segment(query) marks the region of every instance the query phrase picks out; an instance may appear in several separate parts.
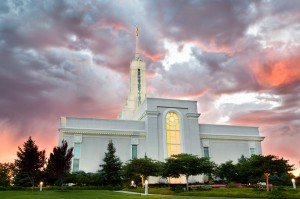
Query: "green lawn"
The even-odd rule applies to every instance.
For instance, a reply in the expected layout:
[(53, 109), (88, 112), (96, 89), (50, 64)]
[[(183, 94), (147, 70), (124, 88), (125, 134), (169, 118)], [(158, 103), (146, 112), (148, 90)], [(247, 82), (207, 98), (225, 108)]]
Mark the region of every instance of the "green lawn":
[[(149, 193), (157, 194), (170, 195), (192, 196), (203, 197), (221, 197), (244, 198), (278, 198), (282, 199), (287, 198), (296, 199), (300, 199), (300, 191), (298, 188), (297, 190), (287, 187), (282, 187), (278, 188), (275, 188), (274, 191), (267, 192), (265, 189), (253, 188), (215, 188), (208, 190), (195, 190), (184, 192), (176, 193), (167, 188), (151, 188), (149, 189)], [(129, 192), (129, 190), (143, 193), (143, 189), (128, 189)]]
[[(183, 196), (166, 196), (156, 195), (150, 196), (152, 195), (145, 196), (129, 194), (119, 193), (113, 191), (99, 190), (71, 190), (62, 192), (60, 191), (50, 191), (46, 190), (48, 191), (33, 191), (35, 192), (29, 191), (0, 191), (0, 199), (106, 199), (104, 198), (111, 199), (139, 199), (143, 198), (152, 199), (165, 198), (188, 199), (192, 199), (199, 198), (201, 197), (196, 197), (190, 196), (191, 197)], [(200, 198), (203, 199), (209, 199), (206, 197), (202, 197)], [(217, 198), (220, 199), (226, 199), (224, 198)], [(211, 199), (213, 198), (208, 198)]]
[[(157, 195), (145, 196), (129, 194), (119, 193), (113, 191), (101, 190), (72, 190), (62, 191), (54, 190), (35, 191), (33, 192), (29, 190), (25, 191), (0, 191), (0, 199), (106, 199), (104, 198), (113, 199), (127, 199), (145, 198), (149, 199), (160, 198), (191, 199), (199, 198), (204, 199), (211, 199), (214, 197), (220, 199), (231, 198), (281, 198), (279, 199), (291, 198), (300, 199), (300, 190), (286, 189), (281, 191), (277, 190), (267, 193), (263, 190), (256, 189), (242, 188), (218, 189), (214, 189), (206, 191), (199, 191), (195, 190), (187, 192), (175, 193), (166, 188), (150, 188), (148, 193), (161, 194), (167, 194), (170, 196), (164, 195)], [(135, 189), (135, 191), (143, 192), (142, 188), (138, 190)], [(176, 196), (173, 194), (177, 194)]]

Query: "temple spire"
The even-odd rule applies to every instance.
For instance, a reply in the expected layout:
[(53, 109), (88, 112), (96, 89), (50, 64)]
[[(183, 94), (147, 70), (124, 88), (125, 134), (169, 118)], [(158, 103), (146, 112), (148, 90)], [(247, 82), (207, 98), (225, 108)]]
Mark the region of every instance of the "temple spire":
[(127, 97), (125, 105), (119, 115), (119, 119), (133, 119), (134, 113), (139, 107), (145, 101), (147, 96), (146, 93), (147, 89), (146, 70), (146, 63), (142, 60), (140, 55), (139, 52), (139, 30), (137, 26), (135, 26), (135, 34), (136, 38), (135, 51), (134, 59), (130, 62), (130, 87), (128, 97)]

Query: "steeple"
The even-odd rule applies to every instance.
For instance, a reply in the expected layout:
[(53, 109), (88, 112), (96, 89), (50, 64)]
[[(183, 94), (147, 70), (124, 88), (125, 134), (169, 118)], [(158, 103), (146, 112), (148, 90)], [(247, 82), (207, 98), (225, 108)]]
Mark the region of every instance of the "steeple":
[(146, 63), (141, 59), (138, 46), (139, 46), (139, 30), (137, 26), (135, 28), (135, 36), (136, 40), (135, 47), (135, 56), (133, 60), (131, 61), (130, 66), (130, 90), (127, 99), (126, 98), (126, 103), (122, 110), (122, 111), (119, 115), (119, 119), (132, 119), (132, 116), (135, 110), (143, 103), (146, 98)]

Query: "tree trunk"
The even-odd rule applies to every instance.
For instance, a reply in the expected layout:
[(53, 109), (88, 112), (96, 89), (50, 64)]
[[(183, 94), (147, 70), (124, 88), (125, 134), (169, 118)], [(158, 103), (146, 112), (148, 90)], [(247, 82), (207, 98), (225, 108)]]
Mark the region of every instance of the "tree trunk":
[(34, 187), (34, 178), (31, 178), (28, 172), (26, 172), (28, 177), (28, 178), (32, 184), (32, 187), (31, 188), (33, 193)]
[(142, 175), (140, 175), (142, 179), (142, 186), (144, 189), (144, 176)]
[(186, 175), (186, 188), (187, 192), (189, 189), (188, 184), (189, 186), (188, 181), (188, 177), (190, 176)]
[(64, 189), (63, 184), (63, 179), (61, 177), (61, 191), (65, 190)]
[(264, 173), (266, 180), (266, 184), (267, 192), (269, 192), (269, 182), (268, 178), (270, 174), (268, 173)]
[(34, 179), (32, 179), (32, 193), (34, 190)]

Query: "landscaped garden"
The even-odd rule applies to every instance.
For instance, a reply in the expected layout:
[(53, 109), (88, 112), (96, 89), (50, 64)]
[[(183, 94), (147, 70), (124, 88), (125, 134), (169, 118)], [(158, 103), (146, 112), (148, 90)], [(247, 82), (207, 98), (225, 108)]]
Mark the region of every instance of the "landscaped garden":
[[(173, 155), (162, 162), (150, 159), (146, 156), (143, 158), (137, 158), (130, 160), (123, 164), (115, 154), (115, 149), (112, 142), (109, 142), (107, 151), (103, 160), (103, 164), (99, 165), (100, 170), (96, 173), (86, 173), (83, 171), (74, 172), (70, 173), (72, 153), (72, 148), (68, 148), (67, 143), (63, 141), (61, 146), (55, 147), (46, 165), (45, 151), (39, 151), (33, 140), (30, 139), (24, 143), (23, 149), (19, 148), (17, 154), (18, 158), (15, 163), (0, 163), (0, 199), (33, 199), (37, 198), (41, 199), (45, 198), (72, 199), (82, 198), (86, 199), (103, 198), (140, 198), (145, 191), (142, 187), (149, 184), (149, 176), (159, 176), (166, 181), (161, 184), (150, 184), (148, 198), (201, 198), (214, 197), (219, 199), (226, 198), (278, 198), (283, 199), (287, 198), (296, 199), (300, 199), (300, 190), (292, 187), (292, 182), (294, 187), (299, 186), (299, 177), (295, 179), (290, 172), (293, 168), (293, 165), (289, 165), (287, 160), (270, 155), (266, 156), (254, 155), (248, 158), (241, 157), (236, 164), (230, 161), (217, 165), (209, 160), (209, 158), (203, 158), (190, 154), (181, 154)], [(193, 176), (203, 174), (207, 179), (201, 183), (197, 182), (193, 182), (193, 184), (168, 184), (171, 178), (179, 178), (184, 179), (187, 183), (190, 176)], [(123, 191), (123, 193), (115, 192), (117, 191)], [(270, 187), (269, 191), (265, 188)], [(134, 194), (127, 192), (134, 192)]]

